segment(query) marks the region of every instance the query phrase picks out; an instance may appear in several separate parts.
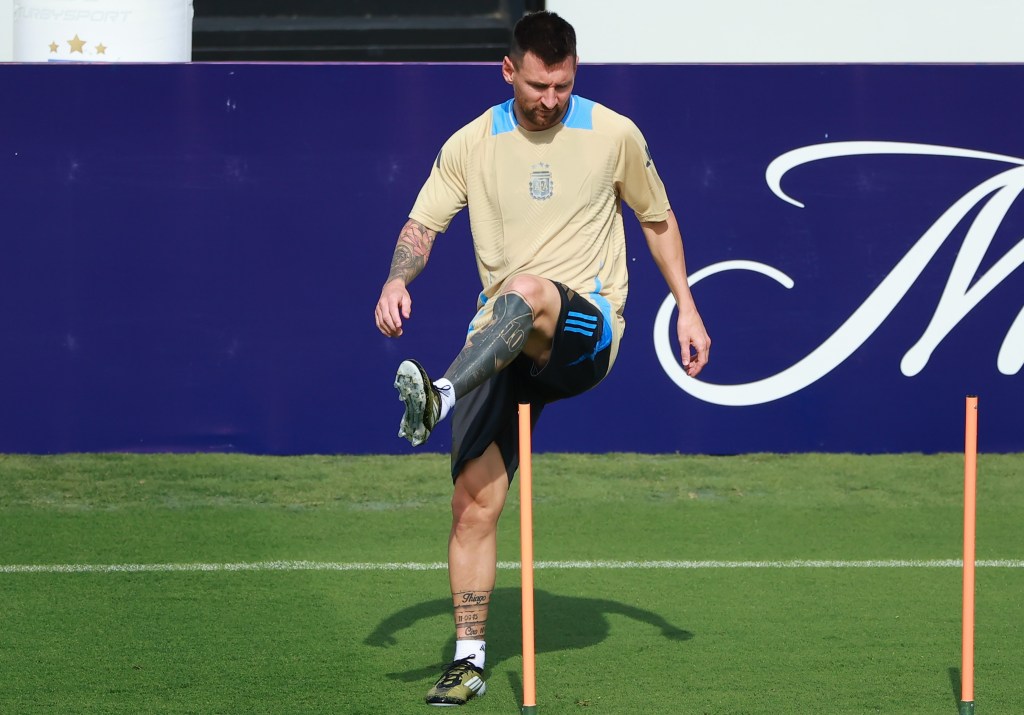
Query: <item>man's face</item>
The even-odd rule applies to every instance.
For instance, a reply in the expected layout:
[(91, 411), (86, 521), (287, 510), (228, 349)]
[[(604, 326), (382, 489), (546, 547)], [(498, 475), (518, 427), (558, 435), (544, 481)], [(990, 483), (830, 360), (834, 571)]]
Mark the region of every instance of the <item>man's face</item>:
[(520, 125), (531, 132), (547, 129), (557, 124), (565, 114), (572, 91), (577, 62), (576, 57), (570, 57), (558, 64), (547, 66), (535, 53), (527, 52), (517, 66), (509, 56), (504, 58), (502, 69), (505, 80), (513, 86), (516, 112)]

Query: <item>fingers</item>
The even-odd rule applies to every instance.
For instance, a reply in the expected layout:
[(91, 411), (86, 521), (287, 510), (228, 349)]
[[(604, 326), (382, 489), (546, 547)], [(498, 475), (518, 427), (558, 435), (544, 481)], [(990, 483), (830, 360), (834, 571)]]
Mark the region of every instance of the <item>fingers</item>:
[(694, 377), (702, 371), (709, 361), (711, 341), (699, 317), (695, 315), (680, 316), (677, 330), (680, 346), (682, 365), (688, 376)]
[(385, 304), (378, 307), (377, 316), (377, 327), (386, 337), (397, 337), (402, 335), (403, 331), (403, 324), (401, 314), (395, 306)]
[(710, 339), (705, 336), (703, 339), (694, 339), (683, 345), (682, 360), (683, 366), (689, 376), (694, 378), (709, 363)]
[(400, 321), (396, 322), (388, 310), (379, 305), (375, 311), (375, 318), (377, 327), (382, 334), (388, 337), (397, 337), (402, 334), (402, 330)]
[(376, 324), (381, 333), (388, 337), (397, 337), (403, 334), (403, 319), (409, 319), (411, 315), (411, 298), (405, 289), (396, 289), (386, 286), (382, 293), (375, 309), (375, 318)]

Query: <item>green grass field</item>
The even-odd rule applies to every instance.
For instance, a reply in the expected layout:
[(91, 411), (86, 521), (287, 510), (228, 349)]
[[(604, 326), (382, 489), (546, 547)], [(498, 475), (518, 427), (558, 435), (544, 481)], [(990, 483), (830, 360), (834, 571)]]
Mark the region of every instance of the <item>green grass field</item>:
[[(446, 456), (273, 458), (236, 455), (0, 455), (0, 674), (0, 713), (427, 713), (422, 697), (451, 653), (452, 631), (445, 560), (450, 489)], [(963, 455), (753, 455), (733, 457), (541, 454), (534, 462), (538, 713), (759, 714), (956, 713), (960, 662), (961, 569), (945, 562), (961, 557)], [(979, 715), (1024, 713), (1024, 455), (980, 455), (977, 559), (1008, 562), (977, 569), (976, 700)], [(517, 489), (513, 489), (500, 532), (500, 575), (488, 630), (488, 694), (465, 708), (468, 713), (518, 713), (521, 694)]]

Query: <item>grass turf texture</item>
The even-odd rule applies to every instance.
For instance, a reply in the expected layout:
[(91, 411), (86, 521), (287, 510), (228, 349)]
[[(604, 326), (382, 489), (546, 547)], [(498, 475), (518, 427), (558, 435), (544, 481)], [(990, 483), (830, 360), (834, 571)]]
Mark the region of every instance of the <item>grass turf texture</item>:
[[(424, 713), (423, 695), (451, 653), (451, 619), (445, 571), (280, 571), (146, 573), (1, 573), (0, 713)], [(960, 570), (956, 568), (885, 568), (539, 569), (536, 574), (538, 713), (956, 713), (960, 658)], [(0, 539), (3, 564), (224, 564), (280, 560), (348, 563), (435, 562), (445, 560), (450, 487), (445, 456), (277, 458), (215, 455), (0, 455)], [(961, 555), (962, 455), (758, 455), (734, 456), (535, 455), (535, 539), (537, 560), (733, 561), (958, 559)], [(1023, 713), (1024, 568), (978, 568), (975, 694), (979, 713)], [(1023, 558), (1024, 454), (979, 456), (978, 559)], [(500, 570), (488, 631), (488, 694), (466, 710), (477, 713), (517, 713), (520, 697), (518, 570)], [(513, 488), (500, 531), (499, 559), (518, 560), (518, 491)]]

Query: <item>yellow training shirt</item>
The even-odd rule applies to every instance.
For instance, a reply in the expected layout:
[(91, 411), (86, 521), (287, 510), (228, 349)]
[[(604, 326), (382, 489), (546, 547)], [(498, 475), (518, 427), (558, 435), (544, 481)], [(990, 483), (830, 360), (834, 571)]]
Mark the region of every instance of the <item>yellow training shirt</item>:
[(656, 171), (643, 136), (631, 120), (595, 102), (573, 95), (562, 122), (543, 131), (529, 131), (518, 125), (511, 100), (492, 108), (454, 134), (443, 146), (409, 216), (434, 231), (444, 232), (457, 212), (467, 205), (482, 289), (478, 313), (470, 326), (470, 334), (490, 320), (488, 303), (510, 276), (527, 273), (558, 281), (592, 301), (605, 315), (606, 329), (602, 342), (610, 347), (613, 361), (624, 326), (622, 314), (628, 291), (627, 261), (621, 207), (624, 200), (642, 223), (666, 220), (670, 208), (665, 188)]

